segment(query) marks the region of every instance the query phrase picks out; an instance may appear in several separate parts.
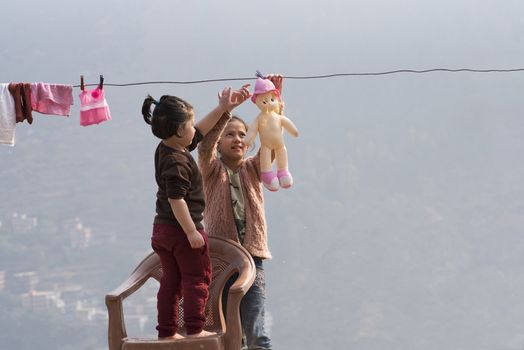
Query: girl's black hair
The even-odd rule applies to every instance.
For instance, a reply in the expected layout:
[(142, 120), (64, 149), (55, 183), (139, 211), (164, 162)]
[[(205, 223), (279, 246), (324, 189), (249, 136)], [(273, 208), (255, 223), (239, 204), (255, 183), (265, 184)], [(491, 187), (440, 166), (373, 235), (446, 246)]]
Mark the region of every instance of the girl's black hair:
[(229, 119), (228, 123), (234, 120), (236, 120), (242, 123), (244, 126), (247, 132), (248, 128), (248, 126), (246, 122), (243, 119), (236, 115), (232, 115), (230, 121)]
[[(153, 134), (160, 139), (166, 139), (174, 135), (180, 137), (178, 132), (180, 127), (189, 120), (193, 109), (192, 105), (186, 101), (178, 97), (169, 95), (163, 95), (158, 102), (152, 97), (149, 94), (145, 99), (142, 106), (142, 114), (145, 122), (151, 126)], [(151, 104), (156, 104), (152, 114), (151, 113)]]

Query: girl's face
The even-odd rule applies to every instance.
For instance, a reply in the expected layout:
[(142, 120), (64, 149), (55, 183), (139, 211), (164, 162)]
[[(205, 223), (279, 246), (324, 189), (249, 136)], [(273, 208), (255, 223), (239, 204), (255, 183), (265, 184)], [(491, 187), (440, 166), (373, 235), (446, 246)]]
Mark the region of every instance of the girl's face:
[(244, 143), (244, 139), (247, 132), (246, 128), (242, 122), (234, 119), (229, 121), (224, 130), (219, 140), (218, 146), (218, 150), (221, 155), (223, 159), (234, 161), (238, 161), (242, 159), (245, 153), (247, 148)]
[(195, 127), (194, 129), (195, 121), (194, 113), (195, 112), (191, 111), (189, 120), (184, 123), (179, 129), (178, 133), (181, 135), (179, 139), (182, 146), (185, 147), (189, 146), (191, 143), (195, 134)]

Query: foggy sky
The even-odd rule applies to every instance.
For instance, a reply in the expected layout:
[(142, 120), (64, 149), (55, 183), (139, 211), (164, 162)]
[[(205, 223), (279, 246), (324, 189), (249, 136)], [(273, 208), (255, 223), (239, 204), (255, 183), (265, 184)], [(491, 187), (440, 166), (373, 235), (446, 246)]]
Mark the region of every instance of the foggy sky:
[[(432, 73), (284, 81), (285, 112), (302, 133), (297, 139), (286, 136), (290, 167), (297, 183), (290, 191), (265, 192), (271, 250), (275, 258), (267, 266), (273, 340), (288, 349), (329, 347), (343, 349), (348, 340), (381, 339), (396, 349), (521, 349), (524, 344), (524, 313), (514, 309), (514, 300), (524, 300), (524, 278), (515, 280), (524, 257), (504, 255), (509, 250), (522, 245), (524, 196), (522, 154), (524, 73), (479, 74), (465, 73)], [(520, 1), (469, 0), (353, 1), (71, 1), (8, 2), (2, 5), (0, 20), (5, 31), (0, 42), (0, 82), (20, 81), (77, 84), (82, 73), (88, 83), (97, 83), (101, 73), (108, 84), (146, 81), (254, 77), (255, 70), (292, 76), (386, 71), (400, 69), (461, 68), (524, 68), (524, 4)], [(14, 203), (13, 212), (44, 205), (60, 209), (61, 202), (43, 203), (34, 196), (51, 179), (87, 174), (81, 188), (97, 195), (99, 200), (85, 204), (77, 191), (73, 201), (84, 218), (93, 225), (106, 214), (112, 218), (103, 229), (118, 230), (120, 224), (129, 219), (137, 230), (131, 236), (147, 249), (154, 202), (152, 157), (157, 141), (141, 119), (140, 108), (145, 95), (176, 94), (194, 104), (197, 120), (216, 104), (216, 94), (225, 85), (239, 87), (243, 81), (190, 85), (151, 85), (132, 87), (106, 87), (106, 95), (114, 120), (95, 127), (79, 127), (78, 89), (74, 89), (75, 101), (70, 118), (40, 115), (34, 126), (17, 125), (15, 148), (0, 147), (0, 179), (5, 185), (14, 175), (7, 168), (37, 151), (45, 164), (25, 164), (27, 174), (36, 174), (28, 185), (17, 189), (17, 198), (3, 198), (4, 203)], [(236, 111), (249, 122), (258, 114), (250, 100)], [(334, 328), (310, 322), (314, 316), (336, 320)], [(56, 156), (65, 150), (79, 155), (73, 163)], [(481, 278), (487, 274), (493, 266), (498, 266), (496, 281)], [(97, 207), (107, 202), (115, 203), (108, 214)], [(438, 312), (439, 307), (457, 309), (455, 316)], [(473, 301), (485, 306), (486, 310), (470, 310)], [(121, 268), (124, 277), (135, 262)], [(492, 233), (476, 237), (477, 228)], [(492, 216), (475, 208), (491, 208)], [(447, 329), (451, 318), (458, 329)], [(30, 140), (43, 140), (36, 149)], [(502, 305), (507, 312), (494, 310)]]

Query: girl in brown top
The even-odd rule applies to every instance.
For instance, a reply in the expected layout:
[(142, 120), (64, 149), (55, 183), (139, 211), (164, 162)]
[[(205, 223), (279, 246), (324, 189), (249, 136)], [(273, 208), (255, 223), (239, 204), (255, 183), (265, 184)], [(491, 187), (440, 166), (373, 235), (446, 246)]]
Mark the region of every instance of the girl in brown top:
[[(155, 176), (158, 187), (156, 205), (156, 210), (151, 241), (153, 250), (159, 255), (163, 271), (157, 299), (158, 323), (157, 327), (159, 339), (177, 338), (178, 300), (184, 295), (184, 320), (188, 337), (203, 336), (209, 335), (203, 328), (205, 321), (205, 307), (211, 275), (210, 262), (206, 234), (201, 223), (205, 205), (201, 175), (195, 162), (190, 153), (215, 124), (222, 115), (229, 112), (248, 98), (249, 92), (246, 86), (234, 91), (226, 87), (219, 96), (219, 105), (195, 125), (193, 108), (189, 103), (175, 96), (163, 95), (158, 102), (149, 96), (145, 99), (142, 108), (142, 112), (145, 122), (151, 125), (153, 134), (162, 140), (157, 147), (155, 154)], [(155, 107), (151, 115), (151, 108), (154, 103)]]
[[(257, 275), (254, 283), (241, 302), (241, 316), (242, 324), (247, 343), (248, 349), (271, 349), (271, 343), (268, 332), (264, 327), (265, 309), (265, 277), (262, 260), (271, 258), (271, 254), (268, 248), (263, 194), (260, 179), (260, 162), (259, 151), (255, 156), (243, 159), (247, 148), (243, 140), (247, 133), (247, 125), (241, 118), (224, 115), (198, 146), (199, 164), (203, 178), (205, 197), (207, 204), (204, 213), (206, 229), (209, 234), (231, 239), (243, 245), (253, 257), (257, 270)], [(282, 86), (282, 76), (278, 75), (267, 76), (281, 92)], [(227, 301), (223, 297), (223, 304)]]

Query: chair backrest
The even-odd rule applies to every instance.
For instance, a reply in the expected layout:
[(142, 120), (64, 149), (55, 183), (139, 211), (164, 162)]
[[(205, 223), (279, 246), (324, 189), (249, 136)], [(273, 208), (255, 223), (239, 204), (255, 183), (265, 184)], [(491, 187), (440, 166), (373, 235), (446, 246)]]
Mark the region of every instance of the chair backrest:
[[(211, 331), (218, 332), (226, 332), (226, 326), (224, 314), (222, 308), (222, 293), (225, 285), (231, 276), (238, 274), (238, 278), (249, 278), (247, 275), (253, 271), (254, 267), (252, 259), (247, 251), (242, 247), (232, 241), (216, 237), (209, 237), (209, 242), (210, 256), (212, 268), (212, 278), (209, 290), (209, 297), (206, 306), (206, 322), (204, 328)], [(137, 271), (146, 271), (148, 278), (153, 278), (159, 281), (162, 275), (162, 270), (159, 257), (153, 251), (139, 264), (133, 273)], [(183, 298), (181, 298), (178, 307), (178, 330), (185, 330), (183, 318)]]

